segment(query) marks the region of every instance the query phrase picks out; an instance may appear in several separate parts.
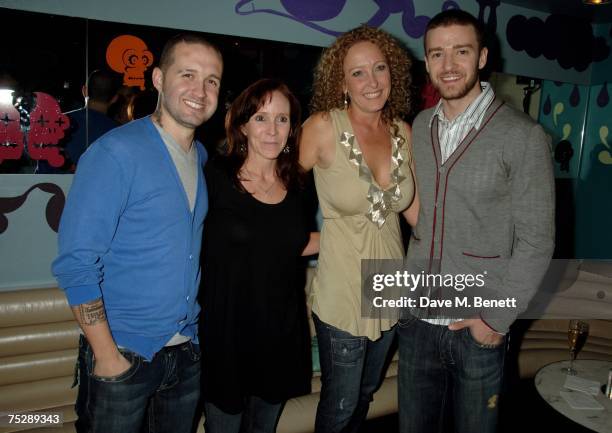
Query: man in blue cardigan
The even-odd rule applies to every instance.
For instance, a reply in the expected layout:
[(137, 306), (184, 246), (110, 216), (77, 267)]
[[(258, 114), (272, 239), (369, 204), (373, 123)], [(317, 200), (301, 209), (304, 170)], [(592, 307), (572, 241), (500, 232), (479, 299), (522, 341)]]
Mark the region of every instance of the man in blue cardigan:
[(208, 208), (206, 187), (202, 171), (207, 155), (202, 144), (194, 140), (195, 129), (210, 118), (216, 110), (223, 65), (219, 50), (198, 35), (178, 35), (167, 43), (152, 76), (153, 83), (160, 94), (155, 114), (110, 131), (94, 143), (81, 158), (61, 221), (59, 235), (59, 255), (51, 267), (82, 329), (79, 358), (79, 391), (76, 408), (79, 419), (76, 424), (78, 432), (139, 432), (144, 425), (157, 432), (190, 432), (194, 420), (200, 385), (199, 347), (197, 335), (199, 266), (203, 221)]

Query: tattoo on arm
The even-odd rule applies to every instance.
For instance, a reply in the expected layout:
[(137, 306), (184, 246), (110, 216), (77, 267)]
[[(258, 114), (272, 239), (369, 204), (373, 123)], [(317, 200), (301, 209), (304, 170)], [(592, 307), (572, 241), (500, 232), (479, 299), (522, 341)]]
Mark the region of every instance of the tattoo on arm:
[(80, 320), (80, 324), (89, 326), (94, 325), (98, 323), (106, 321), (106, 317), (104, 305), (102, 299), (98, 299), (89, 303), (79, 305), (78, 308)]

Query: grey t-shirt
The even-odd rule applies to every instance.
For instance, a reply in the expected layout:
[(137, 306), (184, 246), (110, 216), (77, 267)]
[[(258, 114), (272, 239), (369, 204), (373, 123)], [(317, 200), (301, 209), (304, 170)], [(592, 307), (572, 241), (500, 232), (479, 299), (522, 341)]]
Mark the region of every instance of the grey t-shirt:
[(174, 140), (172, 136), (162, 129), (159, 125), (155, 124), (169, 152), (174, 163), (182, 183), (190, 205), (190, 211), (194, 210), (197, 187), (197, 152), (194, 145), (191, 146), (188, 152), (185, 152), (178, 143)]
[[(197, 189), (197, 152), (194, 144), (192, 144), (188, 152), (185, 152), (177, 142), (165, 131), (158, 125), (154, 123), (162, 138), (174, 163), (182, 183), (189, 202), (190, 210), (193, 212), (195, 205), (195, 201)], [(179, 344), (189, 340), (190, 338), (177, 333), (166, 343), (166, 346), (171, 346)]]

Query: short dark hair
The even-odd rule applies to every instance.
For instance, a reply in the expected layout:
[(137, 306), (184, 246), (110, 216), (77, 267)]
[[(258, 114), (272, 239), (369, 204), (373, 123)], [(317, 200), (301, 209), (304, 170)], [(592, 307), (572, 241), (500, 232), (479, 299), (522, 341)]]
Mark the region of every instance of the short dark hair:
[(221, 52), (217, 46), (210, 42), (200, 35), (195, 33), (181, 33), (174, 36), (167, 41), (162, 51), (159, 62), (159, 67), (162, 71), (166, 71), (169, 66), (173, 63), (174, 59), (173, 55), (175, 47), (180, 43), (195, 44), (199, 44), (213, 49), (219, 56), (222, 60), (222, 56)]
[(473, 26), (476, 36), (479, 50), (485, 46), (485, 33), (483, 24), (471, 14), (465, 11), (458, 9), (449, 9), (435, 15), (427, 24), (423, 40), (424, 47), (426, 52), (427, 47), (425, 46), (427, 33), (431, 30), (441, 27), (447, 27), (452, 25)]
[(110, 102), (116, 95), (120, 86), (119, 80), (116, 74), (110, 72), (104, 69), (98, 69), (91, 72), (88, 77), (86, 82), (87, 90), (87, 95), (91, 101), (92, 100), (106, 103)]
[(290, 132), (286, 144), (288, 151), (282, 151), (276, 161), (276, 174), (287, 190), (302, 186), (303, 182), (303, 171), (299, 163), (299, 141), (301, 133), (301, 108), (298, 100), (283, 82), (273, 79), (260, 79), (245, 89), (233, 102), (228, 112), (225, 124), (227, 139), (226, 155), (230, 174), (235, 185), (240, 190), (244, 192), (244, 188), (240, 182), (239, 173), (248, 155), (248, 139), (242, 131), (242, 126), (249, 122), (250, 118), (267, 102), (271, 99), (273, 92), (277, 91), (288, 99), (290, 107)]

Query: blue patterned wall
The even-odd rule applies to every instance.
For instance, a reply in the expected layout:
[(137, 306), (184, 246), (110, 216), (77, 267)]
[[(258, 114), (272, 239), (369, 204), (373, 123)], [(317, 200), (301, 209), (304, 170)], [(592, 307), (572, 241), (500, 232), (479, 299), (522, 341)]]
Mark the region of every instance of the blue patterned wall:
[(590, 87), (590, 94), (584, 140), (583, 152), (576, 192), (576, 257), (585, 258), (610, 259), (612, 255), (612, 139), (610, 132), (612, 128), (612, 106), (610, 102), (609, 85), (605, 84)]
[(610, 227), (612, 216), (612, 126), (612, 105), (610, 101), (610, 86), (606, 83), (600, 85), (586, 86), (546, 81), (543, 84), (539, 121), (552, 137), (554, 163), (557, 180), (557, 243), (563, 245), (562, 249), (564, 257), (571, 256), (579, 258), (608, 259), (612, 258), (612, 231)]
[(545, 81), (542, 87), (542, 91), (539, 121), (552, 137), (552, 147), (554, 159), (555, 174), (556, 178), (577, 178), (580, 168), (580, 164), (589, 98), (589, 87), (574, 84)]

